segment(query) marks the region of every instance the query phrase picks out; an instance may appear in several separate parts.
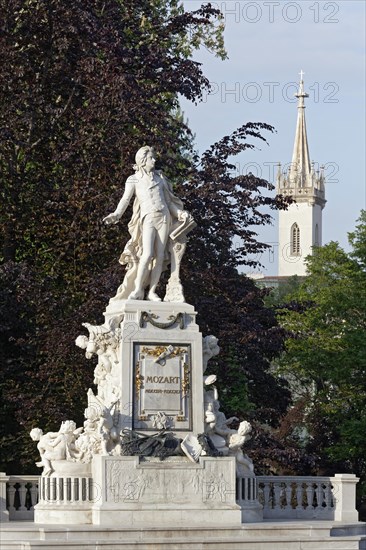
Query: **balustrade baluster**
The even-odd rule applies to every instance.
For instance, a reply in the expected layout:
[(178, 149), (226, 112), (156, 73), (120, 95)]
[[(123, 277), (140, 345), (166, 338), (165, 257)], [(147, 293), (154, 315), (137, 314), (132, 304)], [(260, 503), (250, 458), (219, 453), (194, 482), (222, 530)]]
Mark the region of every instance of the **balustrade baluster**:
[(49, 477), (48, 476), (45, 480), (46, 484), (46, 497), (47, 501), (50, 501), (51, 499), (51, 481)]
[(55, 499), (57, 503), (60, 503), (61, 501), (62, 481), (62, 479), (58, 477), (55, 480)]
[(330, 510), (331, 508), (331, 483), (329, 482), (325, 482), (324, 485), (325, 486), (324, 491), (324, 498), (325, 508), (326, 510)]
[(87, 500), (92, 502), (95, 497), (95, 490), (93, 487), (93, 482), (92, 478), (88, 478), (86, 482), (87, 484)]
[(81, 500), (84, 502), (88, 500), (87, 491), (87, 480), (86, 478), (82, 478), (82, 485)]
[(18, 511), (25, 511), (26, 509), (25, 503), (26, 499), (26, 492), (27, 494), (26, 483), (24, 482), (18, 482), (19, 487), (17, 491), (18, 491), (19, 501), (19, 506), (17, 510)]
[(273, 502), (270, 502), (271, 496), (271, 483), (267, 482), (264, 483), (263, 493), (264, 503), (264, 507), (268, 509), (273, 508)]
[(78, 481), (74, 478), (71, 478), (70, 481), (70, 489), (71, 487), (70, 496), (70, 500), (71, 502), (75, 502), (76, 500), (76, 483), (74, 482)]
[(32, 481), (30, 489), (31, 503), (31, 508), (32, 510), (37, 503), (38, 501), (37, 497), (38, 495), (38, 489), (39, 483), (33, 482)]
[(273, 501), (272, 508), (281, 509), (281, 496), (282, 490), (281, 483), (279, 482), (273, 482)]
[(15, 495), (16, 491), (15, 486), (13, 483), (9, 483), (8, 489), (9, 507), (9, 513), (15, 511)]
[(265, 502), (264, 491), (264, 484), (262, 481), (255, 485), (257, 485), (257, 496), (258, 500), (263, 507), (264, 507)]
[(44, 486), (43, 479), (44, 478), (40, 477), (39, 482), (39, 488), (38, 501), (40, 502), (44, 500)]
[(249, 478), (247, 479), (248, 493), (248, 500), (251, 501), (253, 500), (253, 479)]
[(45, 501), (47, 500), (47, 478), (43, 477), (41, 478), (42, 482), (42, 500)]
[(248, 501), (249, 499), (249, 482), (248, 478), (243, 478), (244, 482), (244, 500)]
[(304, 494), (305, 492), (304, 487), (304, 483), (300, 482), (295, 482), (296, 492), (296, 505), (295, 509), (298, 510), (302, 510), (304, 506)]
[(78, 501), (82, 501), (82, 478), (77, 478), (77, 499)]
[(320, 513), (323, 509), (324, 496), (323, 483), (319, 481), (317, 484), (316, 492), (317, 506), (317, 512)]
[(63, 499), (64, 503), (67, 503), (70, 499), (69, 500), (68, 485), (68, 478), (64, 477), (66, 478), (61, 478), (63, 482)]
[(257, 483), (255, 478), (253, 478), (253, 492), (254, 500), (257, 500), (258, 498), (258, 488)]
[(238, 485), (238, 490), (239, 500), (242, 501), (245, 499), (245, 494), (244, 479), (240, 477)]
[(55, 501), (56, 499), (56, 486), (57, 478), (51, 478), (50, 481), (50, 500)]
[(285, 483), (284, 494), (286, 502), (285, 501), (285, 506), (284, 506), (287, 511), (292, 510), (292, 485), (290, 481), (286, 481)]
[(310, 480), (309, 482), (307, 482), (306, 492), (307, 506), (306, 508), (308, 512), (312, 510), (313, 508), (313, 484)]

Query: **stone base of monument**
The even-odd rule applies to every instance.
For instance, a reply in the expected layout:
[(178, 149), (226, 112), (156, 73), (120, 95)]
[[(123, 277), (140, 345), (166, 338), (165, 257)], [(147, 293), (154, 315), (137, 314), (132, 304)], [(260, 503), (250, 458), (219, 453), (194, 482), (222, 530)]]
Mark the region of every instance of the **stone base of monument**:
[(260, 550), (358, 550), (365, 548), (366, 536), (366, 524), (344, 524), (332, 521), (280, 521), (234, 526), (198, 526), (192, 525), (163, 527), (157, 526), (104, 526), (36, 525), (30, 522), (12, 522), (2, 526), (1, 541), (1, 550), (136, 550)]
[(241, 523), (241, 508), (236, 502), (235, 458), (231, 457), (213, 458), (201, 457), (199, 463), (194, 463), (183, 457), (172, 457), (163, 461), (153, 458), (141, 460), (137, 457), (98, 457), (93, 459), (93, 471), (94, 503), (92, 507), (92, 524), (97, 525), (127, 525), (131, 526), (146, 525), (233, 525)]
[[(40, 524), (58, 524), (107, 526), (170, 525), (239, 525), (243, 522), (256, 522), (263, 520), (262, 509), (256, 498), (255, 476), (236, 482), (236, 456), (208, 457), (195, 436), (206, 432), (205, 410), (209, 411), (211, 424), (220, 424), (220, 432), (239, 435), (228, 428), (226, 416), (220, 411), (215, 390), (209, 390), (203, 375), (203, 357), (205, 352), (205, 366), (213, 353), (211, 348), (203, 350), (203, 340), (197, 324), (194, 307), (185, 303), (148, 302), (141, 300), (112, 300), (105, 311), (105, 324), (98, 326), (86, 325), (90, 337), (81, 337), (81, 345), (88, 357), (97, 352), (98, 362), (94, 372), (97, 394), (89, 390), (84, 426), (76, 430), (71, 420), (62, 425), (56, 437), (68, 448), (64, 461), (51, 459), (52, 473), (41, 476), (39, 501), (35, 508), (35, 523)], [(44, 448), (52, 456), (55, 434), (40, 435)], [(183, 439), (186, 456), (182, 454), (180, 443)], [(228, 442), (221, 436), (219, 441)]]
[[(75, 525), (92, 524), (101, 526), (182, 525), (211, 525), (216, 526), (239, 525), (243, 522), (257, 522), (263, 519), (262, 507), (257, 501), (249, 503), (244, 507), (237, 503), (237, 486), (234, 457), (200, 457), (199, 463), (193, 462), (185, 457), (170, 457), (162, 461), (157, 458), (143, 458), (128, 456), (94, 456), (91, 469), (85, 464), (80, 476), (54, 472), (50, 477), (42, 477), (40, 481), (40, 501), (35, 507), (35, 524), (64, 524)], [(246, 483), (255, 482), (255, 478), (249, 478)]]

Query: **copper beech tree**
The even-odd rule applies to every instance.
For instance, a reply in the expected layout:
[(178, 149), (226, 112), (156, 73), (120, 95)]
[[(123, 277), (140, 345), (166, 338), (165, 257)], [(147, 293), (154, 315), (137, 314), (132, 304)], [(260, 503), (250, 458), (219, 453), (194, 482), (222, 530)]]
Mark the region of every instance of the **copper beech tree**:
[(266, 245), (258, 241), (254, 228), (271, 221), (267, 209), (285, 207), (284, 199), (267, 197), (272, 185), (252, 175), (235, 175), (232, 158), (266, 141), (261, 133), (274, 131), (268, 124), (249, 123), (218, 141), (201, 156), (194, 152), (193, 137), (179, 110), (179, 94), (196, 103), (210, 86), (200, 64), (193, 60), (194, 50), (202, 44), (224, 59), (221, 13), (209, 4), (187, 13), (176, 0), (0, 0), (0, 58), (2, 77), (0, 84), (0, 159), (1, 199), (0, 204), (1, 303), (0, 345), (3, 361), (0, 383), (5, 421), (1, 437), (4, 470), (8, 473), (30, 471), (35, 460), (28, 432), (37, 423), (45, 430), (52, 429), (68, 416), (82, 423), (85, 390), (93, 384), (93, 366), (73, 344), (84, 319), (102, 323), (101, 313), (125, 274), (117, 259), (128, 236), (124, 224), (106, 230), (100, 222), (118, 201), (138, 148), (148, 143), (158, 152), (158, 168), (162, 168), (175, 185), (175, 190), (198, 223), (185, 256), (182, 275), (188, 301), (197, 307), (202, 333), (217, 335), (223, 350), (212, 368), (219, 372), (224, 407), (275, 426), (291, 400), (285, 382), (274, 378), (269, 369), (271, 360), (282, 348), (284, 338), (272, 311), (263, 306), (263, 292), (236, 270), (240, 265), (253, 264), (248, 255), (265, 249)]

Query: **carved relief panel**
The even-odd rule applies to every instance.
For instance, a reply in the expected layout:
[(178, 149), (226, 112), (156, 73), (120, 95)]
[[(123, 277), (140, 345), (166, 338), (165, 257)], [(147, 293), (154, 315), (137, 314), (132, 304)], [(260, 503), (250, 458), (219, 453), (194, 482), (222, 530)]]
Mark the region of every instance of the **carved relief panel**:
[(134, 411), (133, 428), (137, 429), (158, 431), (163, 428), (187, 431), (191, 430), (191, 347), (187, 344), (136, 344), (134, 346)]

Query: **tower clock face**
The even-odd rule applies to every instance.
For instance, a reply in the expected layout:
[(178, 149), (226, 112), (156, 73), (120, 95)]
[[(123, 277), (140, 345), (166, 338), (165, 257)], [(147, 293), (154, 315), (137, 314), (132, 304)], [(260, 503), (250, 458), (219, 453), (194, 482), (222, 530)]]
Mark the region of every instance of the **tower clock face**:
[(191, 348), (189, 344), (157, 344), (153, 343), (145, 344), (135, 343), (134, 348), (134, 406), (133, 429), (148, 430), (156, 431), (164, 428), (176, 431), (191, 431)]

